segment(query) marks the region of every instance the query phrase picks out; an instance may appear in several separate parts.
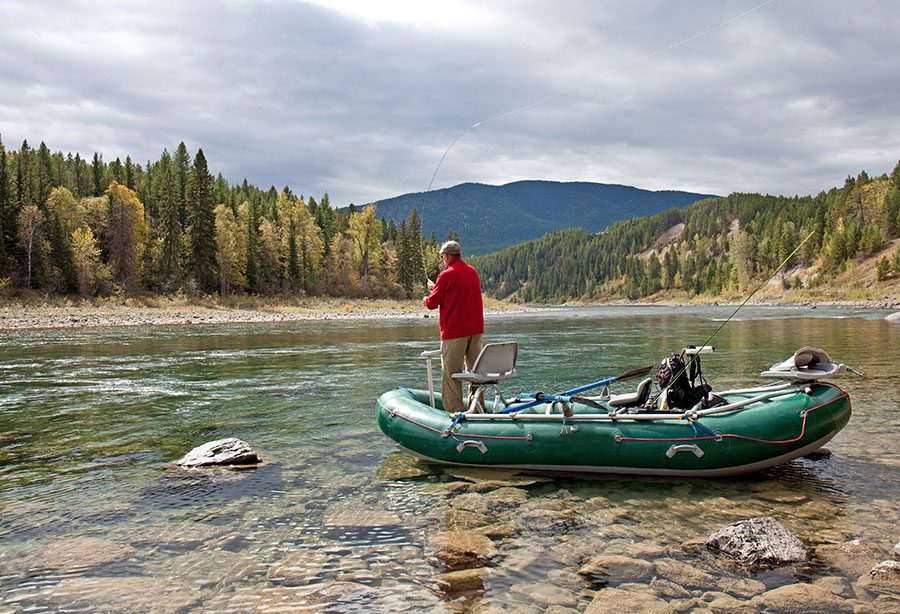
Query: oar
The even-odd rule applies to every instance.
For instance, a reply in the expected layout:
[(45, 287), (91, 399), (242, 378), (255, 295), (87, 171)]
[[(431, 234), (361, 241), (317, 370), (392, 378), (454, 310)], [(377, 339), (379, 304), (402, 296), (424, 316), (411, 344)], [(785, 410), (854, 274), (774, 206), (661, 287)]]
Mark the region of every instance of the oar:
[[(652, 365), (646, 367), (636, 368), (621, 375), (607, 378), (565, 391), (562, 395), (549, 395), (542, 393), (523, 393), (519, 396), (536, 399), (523, 404), (513, 405), (504, 409), (500, 413), (508, 413), (517, 412), (547, 402), (552, 402), (553, 400), (563, 400), (559, 397), (567, 397), (571, 399), (571, 396), (589, 390), (604, 386), (614, 382), (631, 378), (645, 375), (651, 371), (653, 367)], [(574, 402), (583, 403), (584, 399), (580, 399)], [(538, 394), (542, 395), (542, 400), (537, 399)], [(555, 399), (550, 397), (558, 397)], [(598, 404), (595, 403), (592, 407)]]
[(522, 393), (518, 398), (527, 400), (532, 399), (539, 402), (548, 403), (552, 402), (573, 403), (577, 403), (598, 409), (606, 409), (605, 407), (593, 400), (588, 398), (575, 396), (548, 394), (541, 392), (537, 392), (532, 395), (529, 393)]

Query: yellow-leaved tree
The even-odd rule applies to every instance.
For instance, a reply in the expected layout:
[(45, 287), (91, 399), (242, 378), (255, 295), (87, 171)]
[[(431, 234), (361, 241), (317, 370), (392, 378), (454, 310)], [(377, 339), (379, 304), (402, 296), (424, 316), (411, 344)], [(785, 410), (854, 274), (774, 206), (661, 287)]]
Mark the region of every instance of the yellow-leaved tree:
[(94, 235), (91, 229), (87, 226), (76, 228), (71, 235), (72, 256), (77, 279), (80, 296), (89, 296), (93, 293), (98, 273), (102, 264), (100, 260), (100, 252)]
[(64, 187), (55, 187), (51, 192), (47, 200), (47, 209), (51, 217), (54, 216), (58, 219), (66, 236), (69, 236), (77, 228), (83, 226), (85, 217), (83, 205), (74, 195), (70, 190)]
[(243, 227), (229, 205), (221, 204), (215, 208), (215, 233), (217, 250), (216, 254), (218, 267), (220, 292), (223, 297), (231, 293), (233, 285), (242, 287), (244, 283), (244, 271), (246, 264), (246, 239)]
[(357, 263), (362, 291), (367, 294), (371, 292), (371, 286), (369, 278), (372, 262), (380, 262), (381, 254), (381, 245), (382, 223), (376, 216), (376, 204), (369, 204), (360, 211), (350, 214), (348, 225), (348, 235), (352, 239), (355, 249), (355, 262)]

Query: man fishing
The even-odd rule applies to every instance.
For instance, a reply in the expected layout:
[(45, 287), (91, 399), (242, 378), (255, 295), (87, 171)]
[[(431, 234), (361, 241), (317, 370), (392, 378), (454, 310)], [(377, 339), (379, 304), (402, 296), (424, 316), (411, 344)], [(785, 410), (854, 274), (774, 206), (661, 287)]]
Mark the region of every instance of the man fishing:
[(440, 308), (439, 324), (440, 328), (442, 372), (441, 388), (443, 408), (450, 413), (465, 410), (461, 382), (452, 378), (452, 374), (462, 372), (465, 364), (470, 369), (482, 348), (484, 327), (483, 308), (480, 280), (477, 271), (462, 259), (460, 243), (451, 240), (444, 243), (439, 252), (444, 262), (444, 269), (438, 276), (435, 283), (428, 279), (427, 286), (431, 293), (423, 298), (423, 305), (430, 310)]

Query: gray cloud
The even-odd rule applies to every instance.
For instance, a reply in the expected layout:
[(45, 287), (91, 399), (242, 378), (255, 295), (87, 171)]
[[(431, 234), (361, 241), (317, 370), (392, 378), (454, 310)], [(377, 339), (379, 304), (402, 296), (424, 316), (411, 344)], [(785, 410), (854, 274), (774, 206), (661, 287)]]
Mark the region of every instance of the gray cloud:
[[(647, 54), (694, 36), (760, 3), (752, 1), (674, 3), (648, 0), (625, 3), (504, 1), (482, 5), (458, 0), (453, 13), (472, 16), (455, 22), (449, 12), (437, 18), (391, 19), (292, 0), (105, 3), (93, 0), (39, 3), (9, 0), (0, 5), (0, 131), (8, 148), (44, 140), (53, 149), (147, 161), (184, 139), (192, 151), (202, 146), (212, 168), (231, 181), (291, 187), (298, 193), (320, 195), (327, 190), (336, 204), (361, 203), (425, 188), (447, 146), (468, 126), (573, 87), (579, 87), (545, 103), (476, 128), (459, 140), (440, 169), (435, 188), (467, 181), (499, 183), (528, 178), (625, 183), (646, 188), (716, 192), (814, 193), (864, 169), (874, 174), (890, 170), (900, 157), (900, 41), (900, 16), (893, 1), (831, 3), (779, 0), (698, 39), (646, 59)], [(409, 13), (434, 3), (411, 3)]]

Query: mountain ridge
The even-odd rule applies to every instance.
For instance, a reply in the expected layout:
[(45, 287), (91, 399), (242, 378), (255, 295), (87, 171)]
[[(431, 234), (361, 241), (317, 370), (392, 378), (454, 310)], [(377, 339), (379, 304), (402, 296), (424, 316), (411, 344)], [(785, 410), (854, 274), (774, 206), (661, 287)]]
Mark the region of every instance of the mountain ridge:
[[(632, 186), (582, 181), (521, 180), (500, 185), (470, 182), (427, 192), (415, 192), (376, 201), (379, 216), (388, 221), (398, 222), (407, 217), (412, 209), (416, 209), (423, 223), (423, 236), (434, 234), (441, 239), (451, 230), (458, 233), (468, 254), (477, 255), (500, 250), (561, 228), (580, 227), (591, 233), (601, 231), (615, 221), (655, 214), (666, 209), (683, 207), (715, 195), (675, 190), (648, 190)], [(498, 236), (496, 230), (503, 228), (503, 236)]]

